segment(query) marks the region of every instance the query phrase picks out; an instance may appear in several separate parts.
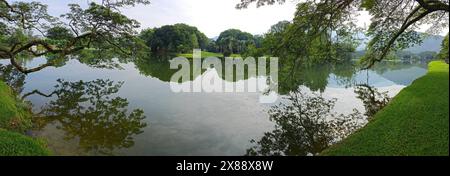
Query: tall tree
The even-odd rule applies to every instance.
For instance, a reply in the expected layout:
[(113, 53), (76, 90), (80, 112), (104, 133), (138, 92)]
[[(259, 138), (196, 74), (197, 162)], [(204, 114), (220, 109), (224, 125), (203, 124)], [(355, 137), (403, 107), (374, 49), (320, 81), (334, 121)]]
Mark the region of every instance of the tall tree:
[[(139, 25), (137, 21), (127, 17), (120, 12), (120, 8), (128, 6), (133, 6), (137, 4), (150, 4), (149, 0), (103, 0), (99, 3), (91, 2), (86, 9), (77, 4), (69, 4), (70, 11), (60, 16), (65, 19), (64, 21), (47, 13), (47, 5), (37, 2), (15, 2), (11, 3), (5, 0), (0, 0), (0, 22), (4, 32), (7, 34), (0, 38), (0, 59), (10, 59), (11, 63), (21, 72), (26, 73), (30, 73), (38, 71), (50, 66), (54, 66), (63, 60), (67, 60), (66, 56), (73, 54), (87, 48), (102, 50), (108, 50), (108, 52), (117, 52), (121, 54), (132, 55), (141, 47), (140, 43), (134, 36)], [(55, 56), (47, 59), (47, 63), (34, 68), (27, 68), (17, 61), (18, 57), (26, 56), (31, 57), (50, 56)], [(68, 29), (65, 35), (61, 35), (55, 36), (56, 32)], [(54, 40), (59, 40), (55, 44)]]
[(234, 53), (235, 54), (239, 54), (246, 51), (248, 46), (252, 44), (254, 44), (254, 39), (252, 34), (245, 32), (243, 32), (237, 29), (228, 29), (230, 30), (223, 31), (219, 36), (216, 42), (219, 47), (221, 52), (226, 56)]
[(448, 62), (449, 54), (449, 35), (448, 33), (442, 42), (442, 46), (441, 50), (439, 54), (439, 58), (445, 60), (443, 59), (447, 59), (447, 63)]
[[(376, 63), (387, 57), (390, 52), (400, 50), (421, 42), (423, 38), (415, 31), (421, 26), (430, 24), (429, 33), (437, 33), (448, 27), (449, 0), (347, 0), (307, 0), (299, 3), (295, 18), (311, 16), (301, 23), (293, 23), (300, 30), (306, 25), (310, 25), (309, 30), (314, 38), (318, 36), (325, 35), (331, 31), (339, 33), (347, 33), (352, 31), (357, 12), (361, 10), (368, 11), (372, 16), (371, 23), (368, 32), (371, 39), (367, 47), (366, 55), (363, 57), (362, 62), (365, 68), (370, 68)], [(255, 2), (258, 6), (271, 5), (277, 2), (282, 4), (286, 0), (241, 0), (241, 3), (237, 4), (236, 8), (240, 9), (247, 8), (251, 4)], [(311, 42), (316, 41), (306, 38)], [(293, 33), (297, 33), (301, 31), (293, 31)]]
[(181, 53), (192, 52), (193, 49), (206, 49), (208, 46), (209, 40), (206, 35), (201, 32), (195, 27), (184, 24), (177, 24), (173, 25), (166, 25), (159, 28), (150, 29), (146, 29), (141, 32), (140, 36), (152, 50), (154, 52), (160, 52)]

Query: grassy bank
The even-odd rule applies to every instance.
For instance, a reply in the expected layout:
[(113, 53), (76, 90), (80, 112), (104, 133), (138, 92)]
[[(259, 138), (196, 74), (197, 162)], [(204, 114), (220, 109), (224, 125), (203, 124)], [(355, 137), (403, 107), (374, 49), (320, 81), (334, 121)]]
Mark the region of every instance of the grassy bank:
[(0, 129), (0, 156), (45, 156), (50, 154), (49, 150), (45, 148), (45, 144), (46, 145), (44, 141), (25, 136), (19, 133), (7, 131), (3, 129)]
[(342, 156), (355, 155), (414, 155), (449, 155), (449, 66), (441, 61), (434, 61), (429, 64), (429, 70), (427, 75), (413, 82), (413, 84), (403, 90), (392, 100), (388, 106), (376, 114), (375, 118), (368, 125), (346, 139), (324, 151), (322, 155)]
[(28, 109), (28, 105), (19, 100), (16, 100), (14, 93), (9, 86), (4, 83), (0, 81), (0, 127), (7, 130), (19, 132), (23, 132), (31, 127), (31, 115)]
[(41, 141), (22, 135), (27, 129), (31, 128), (31, 114), (27, 104), (20, 100), (17, 100), (15, 95), (8, 85), (0, 81), (0, 156), (4, 156), (17, 155), (21, 156), (36, 155), (48, 155), (49, 153)]

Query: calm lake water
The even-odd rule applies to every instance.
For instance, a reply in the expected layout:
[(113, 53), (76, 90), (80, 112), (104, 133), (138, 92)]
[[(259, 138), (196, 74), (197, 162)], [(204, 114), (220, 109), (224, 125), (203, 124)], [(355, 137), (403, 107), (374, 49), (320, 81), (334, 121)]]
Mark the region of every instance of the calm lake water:
[[(268, 110), (281, 101), (281, 97), (273, 104), (259, 104), (260, 93), (173, 93), (170, 88), (170, 78), (175, 71), (169, 69), (168, 63), (154, 61), (132, 62), (120, 65), (124, 69), (109, 69), (93, 68), (83, 64), (76, 60), (71, 60), (65, 65), (58, 68), (47, 68), (41, 71), (27, 75), (19, 75), (9, 80), (19, 86), (18, 91), (30, 101), (36, 114), (35, 129), (30, 134), (46, 139), (55, 155), (244, 155), (253, 144), (249, 140), (262, 138), (263, 134), (274, 129), (274, 123), (269, 119)], [(323, 66), (306, 69), (288, 76), (280, 75), (280, 80), (290, 80), (280, 83), (279, 97), (285, 96), (288, 92), (297, 88), (306, 91), (312, 91), (328, 99), (336, 98), (335, 112), (345, 114), (351, 113), (354, 108), (366, 112), (365, 105), (355, 92), (355, 85), (365, 85), (380, 92), (386, 92), (391, 98), (401, 90), (426, 73), (426, 64), (417, 64), (393, 62), (385, 62), (368, 71), (360, 71), (352, 66)], [(5, 75), (8, 62), (0, 61)], [(202, 74), (218, 75), (213, 68)], [(27, 64), (36, 65), (41, 61), (37, 60)], [(257, 78), (252, 77), (243, 81), (247, 82)], [(225, 84), (232, 83), (225, 80)]]

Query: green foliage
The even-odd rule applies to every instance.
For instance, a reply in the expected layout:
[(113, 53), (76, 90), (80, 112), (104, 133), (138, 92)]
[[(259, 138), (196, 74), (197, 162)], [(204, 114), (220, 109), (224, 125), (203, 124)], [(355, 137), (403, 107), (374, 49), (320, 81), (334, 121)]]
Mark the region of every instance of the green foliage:
[(34, 139), (31, 138), (18, 133), (13, 132), (9, 132), (3, 129), (0, 129), (0, 156), (45, 156), (50, 155), (50, 151), (46, 148), (45, 144), (42, 140)]
[(241, 0), (241, 3), (237, 4), (236, 7), (237, 9), (241, 9), (246, 8), (250, 5), (249, 4), (256, 2), (257, 7), (268, 5), (272, 5), (276, 3), (277, 2), (281, 4), (285, 2), (287, 0)]
[(283, 39), (284, 36), (287, 29), (291, 23), (287, 21), (281, 21), (276, 24), (272, 26), (271, 27), (269, 31), (264, 36), (264, 38), (262, 42), (262, 49), (261, 49), (264, 54), (274, 56), (278, 55), (280, 53), (277, 53), (279, 46), (280, 48), (280, 43)]
[(207, 45), (206, 50), (207, 51), (216, 53), (219, 52), (219, 47), (216, 43), (215, 41), (210, 39)]
[(49, 29), (46, 33), (46, 37), (48, 42), (52, 44), (59, 47), (63, 47), (68, 44), (69, 41), (67, 39), (73, 38), (74, 36), (70, 31), (70, 30), (64, 27), (60, 26), (56, 26), (54, 27)]
[(6, 24), (5, 24), (1, 22), (0, 23), (0, 44), (2, 44), (8, 33)]
[[(322, 2), (320, 3), (313, 3), (308, 1), (297, 4), (297, 10), (293, 22), (282, 21), (272, 26), (270, 30), (265, 34), (260, 51), (263, 55), (279, 57), (284, 64), (295, 62), (299, 65), (309, 65), (328, 62), (332, 63), (337, 62), (342, 62), (351, 59), (351, 53), (354, 52), (359, 43), (355, 33), (360, 30), (350, 21), (348, 14), (339, 12), (337, 7), (332, 4)], [(334, 19), (325, 19), (329, 14), (339, 18)]]
[(242, 55), (244, 58), (249, 57), (253, 57), (255, 58), (264, 56), (264, 54), (261, 48), (256, 48), (258, 47), (252, 44), (247, 47), (247, 49)]
[[(423, 42), (423, 36), (414, 31), (425, 25), (430, 25), (428, 32), (436, 34), (445, 29), (448, 25), (449, 1), (420, 1), (412, 0), (392, 1), (370, 0), (336, 0), (332, 1), (322, 0), (306, 0), (298, 3), (294, 21), (288, 31), (284, 41), (280, 41), (283, 49), (288, 51), (284, 53), (301, 53), (299, 54), (290, 56), (294, 59), (310, 60), (314, 61), (331, 59), (332, 60), (341, 60), (339, 54), (341, 49), (348, 50), (349, 46), (353, 46), (354, 35), (358, 29), (355, 24), (358, 11), (365, 10), (369, 12), (373, 17), (368, 30), (368, 35), (371, 40), (367, 46), (365, 56), (360, 60), (364, 68), (370, 68), (376, 63), (388, 57), (391, 52), (395, 52)], [(259, 6), (275, 4), (275, 2), (284, 3), (286, 0), (243, 0), (235, 7), (239, 9), (246, 8), (252, 3), (256, 3), (259, 8)], [(346, 42), (344, 49), (339, 46), (343, 37)], [(280, 57), (288, 58), (286, 56), (277, 54)], [(338, 54), (337, 58), (334, 54)]]
[(232, 54), (240, 54), (246, 51), (248, 46), (253, 44), (254, 46), (255, 42), (252, 34), (245, 32), (243, 32), (237, 29), (228, 29), (230, 30), (223, 31), (219, 36), (216, 42), (220, 52), (224, 54), (224, 56), (229, 56)]
[[(299, 59), (304, 63), (309, 64), (327, 62), (338, 62), (348, 59), (348, 54), (354, 51), (357, 45), (357, 40), (354, 35), (360, 30), (350, 20), (350, 16), (345, 12), (353, 10), (351, 9), (341, 9), (333, 4), (325, 2), (314, 3), (310, 2), (306, 2), (304, 3), (298, 3), (297, 10), (292, 25), (289, 25), (283, 37), (281, 50), (283, 56), (287, 54), (287, 58)], [(327, 16), (332, 16), (336, 18), (330, 18)], [(285, 47), (287, 50), (283, 51)]]
[(366, 9), (371, 9), (376, 5), (376, 1), (374, 0), (362, 0), (361, 7), (361, 8)]
[(180, 53), (185, 53), (192, 52), (193, 49), (205, 49), (208, 47), (210, 40), (201, 32), (195, 27), (189, 26), (185, 24), (177, 24), (173, 25), (169, 25), (163, 26), (159, 28), (149, 29), (143, 30), (140, 35), (140, 38), (151, 48), (152, 52), (157, 52)]
[(449, 57), (449, 34), (447, 34), (442, 43), (442, 47), (440, 53), (438, 55), (440, 60), (441, 59), (448, 59)]
[[(216, 53), (204, 51), (202, 51), (201, 54), (202, 58), (215, 57), (224, 57), (224, 55), (220, 53)], [(183, 54), (178, 54), (177, 56), (185, 57), (186, 58), (191, 59), (193, 58), (193, 54), (191, 53), (185, 53)]]
[[(94, 49), (116, 53), (120, 55), (127, 55), (131, 58), (144, 50), (141, 40), (136, 39), (136, 29), (141, 26), (136, 20), (130, 19), (121, 13), (119, 8), (127, 6), (133, 6), (137, 4), (149, 4), (149, 0), (121, 0), (117, 1), (103, 0), (100, 5), (92, 1), (85, 9), (77, 4), (69, 4), (70, 11), (60, 16), (65, 20), (61, 20), (48, 14), (47, 10), (47, 6), (39, 2), (14, 2), (10, 3), (5, 0), (0, 0), (0, 30), (2, 30), (2, 35), (0, 35), (0, 59), (11, 59), (14, 63), (18, 59), (40, 57), (44, 56), (48, 62), (35, 68), (27, 68), (19, 64), (12, 64), (19, 70), (24, 73), (29, 73), (37, 71), (49, 66), (61, 66), (67, 61), (68, 56), (72, 56), (81, 50), (86, 49)], [(3, 35), (4, 30), (9, 35)]]
[(408, 156), (417, 155), (434, 155), (449, 156), (449, 65), (441, 61), (434, 61), (429, 64), (429, 71), (427, 75), (417, 80), (411, 85), (403, 90), (383, 109), (376, 114), (373, 119), (368, 125), (338, 144), (333, 146), (322, 153), (322, 155), (355, 155), (359, 156), (363, 155), (367, 155), (371, 156), (376, 155), (404, 155)]
[(46, 34), (46, 37), (50, 39), (57, 40), (63, 40), (74, 37), (70, 30), (64, 27), (59, 26), (55, 26), (55, 27), (49, 29)]

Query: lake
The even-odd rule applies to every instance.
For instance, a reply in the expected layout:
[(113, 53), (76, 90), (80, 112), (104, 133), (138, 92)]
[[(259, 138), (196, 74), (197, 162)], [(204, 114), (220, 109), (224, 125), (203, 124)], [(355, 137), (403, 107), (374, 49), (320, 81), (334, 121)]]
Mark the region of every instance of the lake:
[[(355, 109), (366, 113), (371, 106), (361, 99), (356, 90), (357, 86), (366, 86), (367, 90), (378, 92), (386, 92), (386, 96), (393, 97), (402, 89), (427, 72), (425, 63), (382, 62), (370, 70), (360, 71), (351, 64), (334, 66), (326, 65), (304, 69), (296, 73), (280, 73), (280, 88), (277, 101), (271, 104), (258, 103), (260, 96), (272, 96), (259, 93), (174, 93), (170, 87), (170, 78), (175, 71), (169, 69), (169, 63), (162, 61), (148, 61), (121, 63), (122, 69), (111, 69), (90, 67), (75, 60), (70, 60), (63, 66), (56, 68), (47, 68), (41, 71), (27, 75), (15, 74), (8, 82), (17, 86), (17, 90), (24, 98), (32, 103), (35, 115), (35, 128), (29, 134), (46, 140), (49, 147), (55, 155), (245, 155), (247, 150), (254, 145), (251, 141), (260, 139), (265, 133), (274, 129), (274, 122), (270, 120), (268, 112), (273, 106), (279, 104), (289, 92), (297, 89), (307, 92), (313, 92), (328, 99), (337, 99), (333, 111), (340, 114), (349, 114)], [(0, 61), (1, 67), (0, 74), (7, 75), (8, 61)], [(43, 59), (36, 59), (26, 65), (31, 66), (39, 64)], [(218, 76), (217, 71), (210, 69), (202, 73)], [(247, 82), (253, 79), (265, 79), (251, 77), (241, 81)], [(191, 82), (197, 85), (195, 77)], [(224, 81), (226, 85), (234, 81)]]

